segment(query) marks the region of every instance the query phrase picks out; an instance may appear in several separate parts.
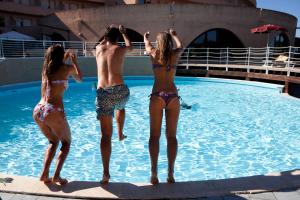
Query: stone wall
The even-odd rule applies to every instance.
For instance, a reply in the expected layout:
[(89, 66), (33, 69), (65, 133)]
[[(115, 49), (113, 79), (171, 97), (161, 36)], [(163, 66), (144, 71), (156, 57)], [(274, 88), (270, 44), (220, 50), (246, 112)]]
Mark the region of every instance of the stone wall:
[[(17, 58), (15, 59), (7, 59), (0, 62), (0, 85), (5, 85), (9, 84), (39, 81), (41, 80), (41, 67), (43, 62), (43, 58)], [(124, 75), (132, 75), (143, 76), (152, 75), (151, 61), (150, 61), (149, 57), (126, 57), (124, 65)], [(82, 72), (84, 77), (96, 77), (97, 75), (96, 63), (95, 58), (91, 57), (92, 58), (78, 58), (78, 63)]]

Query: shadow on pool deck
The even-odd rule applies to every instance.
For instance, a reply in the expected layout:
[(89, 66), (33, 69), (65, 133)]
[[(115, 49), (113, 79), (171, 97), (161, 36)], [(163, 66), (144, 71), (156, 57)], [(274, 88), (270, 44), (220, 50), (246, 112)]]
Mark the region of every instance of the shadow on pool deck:
[[(64, 186), (55, 185), (53, 184), (45, 185), (39, 182), (37, 178), (12, 176), (13, 180), (11, 183), (1, 184), (0, 182), (0, 192), (10, 192), (26, 194), (79, 198), (109, 198), (132, 199), (168, 199), (191, 198), (203, 197), (220, 196), (238, 194), (258, 193), (277, 190), (299, 188), (300, 186), (300, 170), (293, 170), (290, 171), (265, 175), (228, 179), (202, 181), (180, 182), (173, 184), (162, 183), (156, 186), (143, 183), (111, 183), (107, 185), (102, 185), (98, 182), (76, 181), (72, 181), (68, 184)], [(0, 178), (4, 176), (4, 174), (0, 174)]]

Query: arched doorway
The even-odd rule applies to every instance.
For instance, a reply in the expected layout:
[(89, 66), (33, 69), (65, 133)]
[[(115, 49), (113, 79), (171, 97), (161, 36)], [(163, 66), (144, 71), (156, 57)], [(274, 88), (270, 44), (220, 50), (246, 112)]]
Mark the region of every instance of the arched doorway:
[(286, 47), (290, 46), (290, 44), (288, 36), (283, 32), (279, 33), (281, 34), (276, 35), (276, 36), (270, 44), (271, 47)]
[[(126, 31), (127, 35), (131, 42), (143, 42), (143, 36), (139, 33), (136, 31), (132, 29), (126, 28)], [(124, 40), (122, 36), (121, 37), (121, 33), (119, 37), (119, 42), (124, 42)], [(104, 36), (102, 36), (99, 40), (99, 42), (103, 40)]]
[[(127, 28), (126, 29), (126, 30), (128, 37), (129, 38), (131, 42), (143, 42), (143, 36), (139, 33), (134, 30)], [(120, 36), (120, 42), (123, 42), (124, 41), (122, 36), (121, 38)]]
[(66, 40), (61, 34), (54, 32), (53, 32), (51, 36), (50, 34), (50, 38), (54, 41), (66, 41)]
[(185, 62), (202, 64), (206, 63), (217, 64), (229, 64), (234, 56), (235, 62), (244, 62), (243, 54), (245, 53), (245, 49), (227, 49), (230, 48), (244, 48), (244, 46), (238, 37), (232, 32), (228, 30), (220, 28), (214, 28), (216, 29), (211, 29), (201, 34), (192, 41), (187, 47), (187, 48), (182, 55), (181, 60), (186, 60)]
[(201, 34), (192, 41), (188, 46), (188, 48), (228, 48), (226, 47), (233, 48), (243, 48), (244, 46), (237, 36), (235, 34), (228, 30), (220, 28), (216, 28), (207, 31)]

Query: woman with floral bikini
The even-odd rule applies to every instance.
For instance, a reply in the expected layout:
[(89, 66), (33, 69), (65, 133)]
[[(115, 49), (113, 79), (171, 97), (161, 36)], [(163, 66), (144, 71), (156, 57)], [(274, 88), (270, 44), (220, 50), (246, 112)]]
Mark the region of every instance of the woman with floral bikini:
[[(53, 45), (48, 48), (45, 54), (45, 59), (42, 68), (41, 100), (34, 109), (33, 114), (33, 118), (45, 136), (49, 141), (49, 145), (45, 155), (44, 164), (40, 180), (46, 183), (54, 182), (62, 185), (67, 183), (68, 181), (60, 177), (60, 172), (70, 149), (71, 139), (71, 134), (68, 122), (67, 121), (64, 110), (63, 99), (64, 92), (68, 87), (68, 77), (72, 76), (76, 81), (80, 82), (82, 78), (81, 72), (77, 64), (77, 59), (74, 53), (69, 50), (65, 53), (64, 48), (60, 45)], [(63, 143), (62, 144), (57, 160), (54, 176), (49, 179), (49, 169), (56, 152), (59, 142)], [(72, 64), (70, 65), (64, 64), (67, 59), (71, 60)]]

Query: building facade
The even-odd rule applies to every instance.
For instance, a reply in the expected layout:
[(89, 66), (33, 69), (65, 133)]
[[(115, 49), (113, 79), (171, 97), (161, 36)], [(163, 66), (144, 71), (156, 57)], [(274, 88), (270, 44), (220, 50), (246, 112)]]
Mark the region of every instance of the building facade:
[[(106, 5), (117, 4), (112, 6), (106, 6), (95, 8), (58, 12), (41, 20), (41, 24), (52, 24), (57, 19), (61, 21), (62, 28), (70, 30), (70, 37), (72, 40), (97, 41), (103, 37), (105, 27), (110, 24), (123, 24), (129, 28), (131, 39), (136, 42), (143, 42), (142, 36), (144, 32), (149, 31), (152, 33), (150, 40), (155, 41), (155, 36), (158, 32), (172, 28), (176, 29), (183, 41), (185, 47), (263, 47), (267, 45), (272, 46), (285, 46), (294, 45), (297, 20), (294, 16), (285, 13), (262, 9), (256, 7), (256, 0), (184, 0), (180, 1), (159, 0), (143, 1), (131, 0), (120, 1), (116, 0), (114, 1), (106, 1)], [(285, 27), (289, 32), (279, 32), (273, 31), (268, 34), (252, 34), (250, 30), (255, 27), (266, 24), (273, 24)]]
[(212, 0), (214, 1), (208, 0), (107, 0), (106, 3), (106, 5), (118, 5), (133, 4), (137, 5), (148, 4), (168, 4), (172, 3), (181, 4), (205, 4), (224, 5), (228, 5), (235, 6), (233, 5), (240, 6), (256, 6), (256, 0), (246, 0), (248, 1), (240, 0)]
[[(26, 34), (30, 35), (40, 40), (44, 36), (51, 36), (46, 33), (43, 35), (42, 29), (39, 25), (39, 20), (43, 17), (54, 13), (58, 11), (67, 10), (72, 10), (76, 9), (85, 8), (97, 7), (105, 5), (105, 0), (0, 0), (0, 34), (14, 30)], [(59, 39), (59, 35), (55, 38), (55, 34), (53, 39), (58, 39)]]
[[(285, 46), (294, 45), (297, 20), (294, 16), (285, 13), (257, 8), (256, 0), (97, 0), (84, 1), (74, 0), (41, 0), (37, 1), (33, 0), (11, 0), (11, 3), (24, 2), (18, 6), (29, 6), (35, 5), (38, 9), (31, 16), (26, 12), (26, 16), (32, 22), (24, 21), (22, 31), (26, 30), (25, 25), (31, 24), (32, 35), (39, 39), (43, 36), (47, 36), (53, 40), (77, 40), (94, 42), (100, 40), (104, 34), (105, 27), (111, 24), (122, 24), (128, 28), (128, 33), (131, 40), (135, 42), (142, 42), (144, 32), (149, 31), (151, 32), (150, 40), (155, 41), (155, 36), (158, 32), (172, 28), (176, 30), (182, 39), (185, 47), (248, 47)], [(273, 24), (285, 27), (289, 31), (283, 32), (272, 31), (267, 34), (253, 34), (249, 31), (255, 27), (266, 24)], [(11, 20), (8, 16), (8, 21), (12, 21), (12, 24), (21, 24), (15, 20)], [(0, 4), (5, 2), (0, 0)]]

